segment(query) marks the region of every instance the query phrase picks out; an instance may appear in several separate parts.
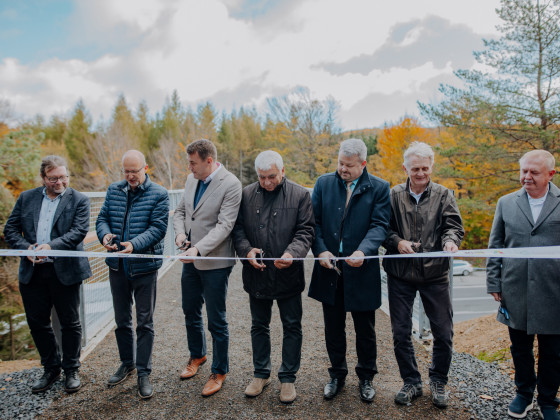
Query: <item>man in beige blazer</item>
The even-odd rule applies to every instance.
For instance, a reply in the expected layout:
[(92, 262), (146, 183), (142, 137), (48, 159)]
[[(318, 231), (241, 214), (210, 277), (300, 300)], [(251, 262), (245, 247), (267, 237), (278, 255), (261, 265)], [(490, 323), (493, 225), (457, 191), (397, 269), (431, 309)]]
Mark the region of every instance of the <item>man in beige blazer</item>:
[(212, 336), (213, 348), (213, 358), (210, 377), (202, 392), (203, 397), (217, 393), (221, 388), (229, 369), (228, 350), (229, 338), (228, 325), (226, 317), (226, 301), (228, 278), (234, 264), (235, 252), (230, 234), (235, 224), (241, 200), (242, 187), (240, 181), (217, 161), (217, 153), (215, 145), (209, 140), (202, 139), (189, 144), (187, 148), (189, 167), (192, 173), (188, 175), (182, 200), (177, 206), (173, 219), (177, 246), (185, 251), (182, 255), (189, 257), (199, 256), (233, 258), (212, 260), (182, 259), (184, 265), (181, 279), (182, 297), (182, 305), (185, 319), (190, 357), (187, 365), (181, 374), (181, 379), (189, 379), (196, 375), (200, 366), (206, 362), (206, 346), (204, 326), (202, 315), (202, 305), (206, 303), (208, 328)]

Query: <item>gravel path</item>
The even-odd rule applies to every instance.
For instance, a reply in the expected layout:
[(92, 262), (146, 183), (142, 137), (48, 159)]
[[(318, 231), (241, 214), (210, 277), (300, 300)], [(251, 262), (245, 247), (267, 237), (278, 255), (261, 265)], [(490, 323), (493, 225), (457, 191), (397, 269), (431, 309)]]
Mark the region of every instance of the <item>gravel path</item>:
[[(247, 295), (242, 289), (240, 264), (237, 264), (230, 278), (228, 297), (228, 318), (230, 325), (230, 372), (222, 390), (212, 397), (203, 398), (200, 394), (210, 372), (210, 363), (204, 364), (199, 375), (190, 380), (180, 381), (178, 377), (188, 358), (184, 320), (181, 308), (180, 277), (181, 264), (175, 264), (159, 283), (155, 320), (156, 337), (153, 361), (152, 380), (156, 389), (152, 399), (144, 401), (137, 396), (136, 377), (132, 377), (118, 387), (108, 389), (105, 382), (119, 365), (114, 333), (110, 333), (82, 364), (81, 375), (84, 386), (80, 392), (70, 395), (64, 393), (61, 380), (51, 390), (42, 396), (33, 396), (30, 391), (30, 382), (42, 372), (38, 368), (0, 376), (0, 419), (31, 418), (38, 414), (39, 418), (60, 419), (121, 419), (218, 418), (353, 418), (388, 419), (507, 419), (506, 411), (513, 392), (512, 380), (501, 374), (497, 367), (465, 354), (456, 354), (452, 366), (450, 387), (451, 395), (450, 406), (445, 410), (439, 410), (432, 405), (429, 394), (429, 385), (425, 384), (425, 395), (408, 407), (396, 406), (392, 399), (402, 385), (394, 356), (389, 318), (381, 311), (377, 311), (378, 374), (373, 381), (377, 394), (372, 404), (363, 403), (359, 398), (357, 380), (353, 368), (356, 364), (354, 335), (350, 315), (348, 319), (348, 361), (350, 369), (346, 386), (333, 401), (324, 401), (321, 390), (328, 379), (328, 360), (324, 342), (321, 304), (304, 296), (304, 309), (302, 362), (296, 385), (298, 396), (294, 404), (286, 405), (279, 402), (279, 382), (274, 371), (272, 384), (258, 397), (250, 400), (242, 394), (253, 375), (250, 341), (250, 318)], [(280, 366), (281, 324), (275, 307), (271, 326), (273, 371)], [(425, 382), (429, 363), (429, 353), (418, 343), (417, 357)], [(485, 400), (479, 397), (483, 394), (492, 396), (495, 400)], [(534, 409), (528, 418), (538, 418)], [(307, 274), (310, 279), (310, 265)]]

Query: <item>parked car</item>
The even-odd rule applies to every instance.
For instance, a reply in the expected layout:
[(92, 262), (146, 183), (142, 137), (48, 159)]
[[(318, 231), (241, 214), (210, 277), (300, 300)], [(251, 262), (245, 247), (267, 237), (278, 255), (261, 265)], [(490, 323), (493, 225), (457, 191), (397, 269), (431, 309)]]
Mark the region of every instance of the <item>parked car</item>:
[(473, 266), (468, 262), (467, 261), (454, 259), (453, 262), (453, 275), (460, 275), (467, 276), (471, 274), (474, 270)]

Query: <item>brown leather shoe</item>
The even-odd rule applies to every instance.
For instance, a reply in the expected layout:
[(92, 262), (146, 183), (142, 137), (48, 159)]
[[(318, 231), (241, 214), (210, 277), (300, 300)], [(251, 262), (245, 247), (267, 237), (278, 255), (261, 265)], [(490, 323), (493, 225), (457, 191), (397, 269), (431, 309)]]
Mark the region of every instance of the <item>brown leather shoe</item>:
[(185, 380), (183, 379), (188, 379), (193, 377), (198, 373), (199, 367), (205, 363), (208, 357), (204, 356), (201, 358), (190, 358), (186, 367), (182, 372), (180, 376), (180, 379)]
[(202, 396), (207, 397), (212, 395), (218, 392), (221, 388), (225, 380), (226, 376), (225, 374), (220, 374), (212, 373), (210, 376), (208, 381), (202, 391)]

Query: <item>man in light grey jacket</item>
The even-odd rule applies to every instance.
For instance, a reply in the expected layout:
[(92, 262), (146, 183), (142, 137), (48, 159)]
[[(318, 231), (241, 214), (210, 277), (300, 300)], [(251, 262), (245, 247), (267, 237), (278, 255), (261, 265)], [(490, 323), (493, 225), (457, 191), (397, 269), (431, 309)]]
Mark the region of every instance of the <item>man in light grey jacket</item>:
[(204, 327), (202, 316), (202, 306), (205, 302), (209, 328), (213, 341), (213, 359), (210, 377), (202, 392), (202, 396), (209, 396), (219, 391), (229, 370), (228, 350), (229, 338), (228, 325), (226, 317), (226, 300), (228, 279), (235, 261), (235, 252), (230, 234), (235, 224), (240, 206), (242, 189), (240, 181), (217, 161), (217, 152), (213, 142), (202, 139), (189, 144), (187, 148), (189, 167), (192, 173), (188, 176), (183, 197), (176, 209), (173, 219), (177, 246), (185, 251), (182, 255), (189, 257), (203, 256), (231, 258), (211, 260), (181, 259), (184, 264), (181, 281), (182, 293), (182, 303), (185, 319), (190, 357), (187, 365), (181, 374), (181, 379), (189, 379), (196, 375), (200, 365), (206, 362), (206, 345)]
[[(487, 265), (487, 290), (500, 304), (497, 320), (508, 326), (511, 342), (511, 351), (515, 369), (516, 396), (509, 406), (508, 414), (515, 418), (524, 418), (533, 405), (533, 395), (536, 387), (538, 391), (537, 401), (545, 419), (560, 419), (557, 411), (558, 401), (556, 397), (560, 384), (560, 259), (533, 259), (489, 258)], [(555, 171), (555, 161), (552, 154), (544, 150), (534, 150), (525, 154), (520, 160), (520, 180), (523, 188), (499, 199), (496, 210), (489, 242), (489, 248), (512, 248), (549, 246), (560, 245), (560, 189), (551, 182)], [(535, 375), (533, 349), (534, 336), (537, 335), (539, 350), (538, 375)]]

